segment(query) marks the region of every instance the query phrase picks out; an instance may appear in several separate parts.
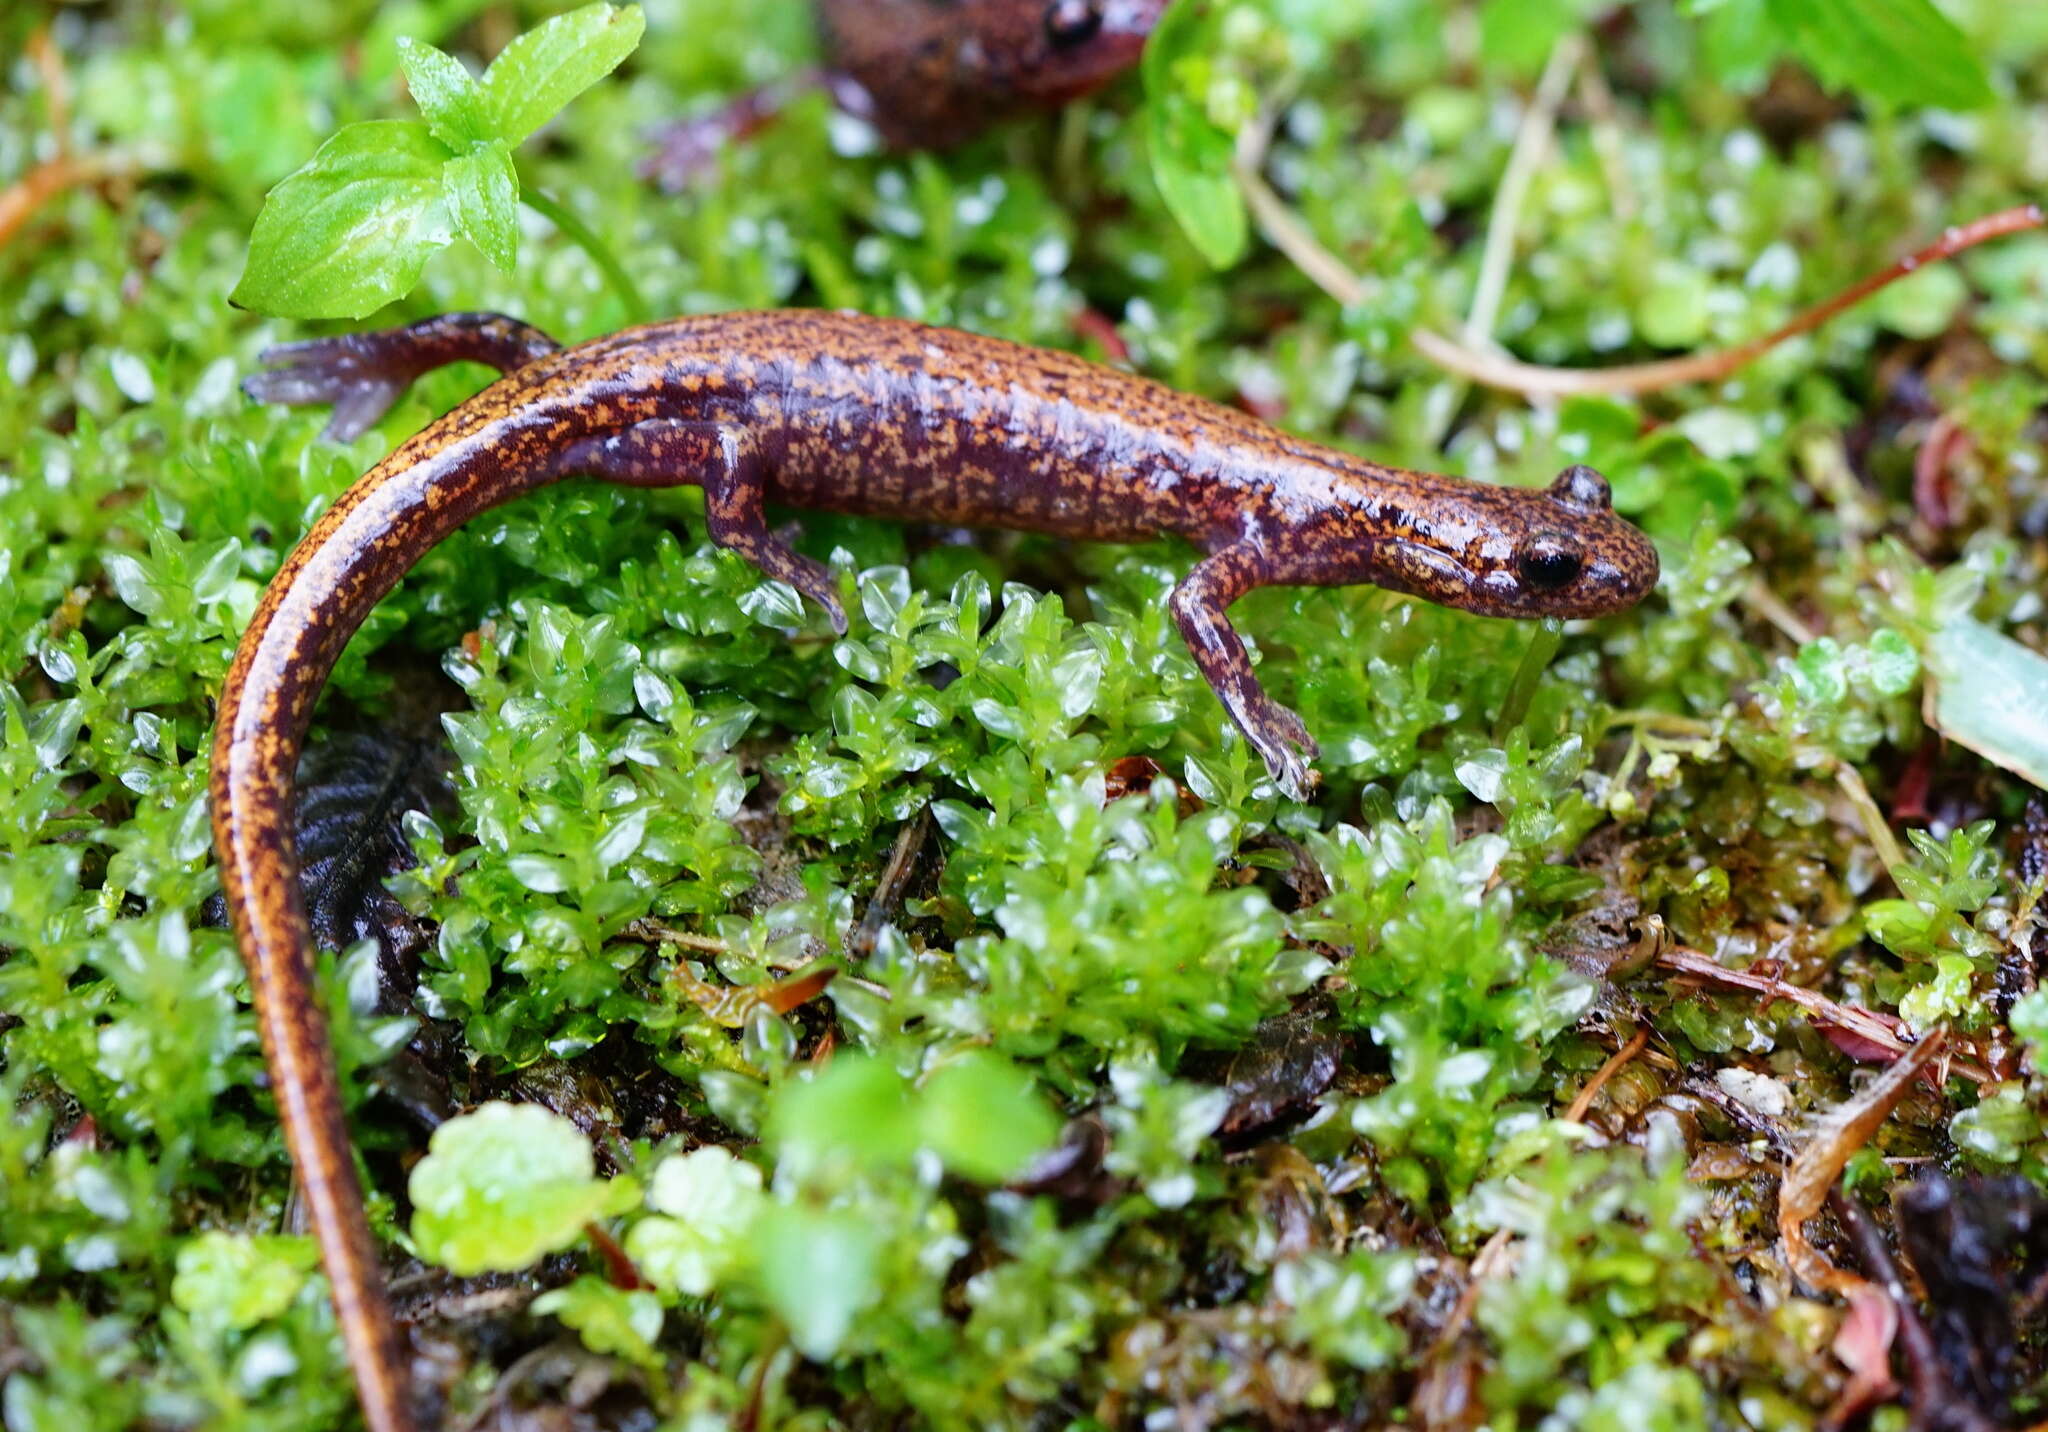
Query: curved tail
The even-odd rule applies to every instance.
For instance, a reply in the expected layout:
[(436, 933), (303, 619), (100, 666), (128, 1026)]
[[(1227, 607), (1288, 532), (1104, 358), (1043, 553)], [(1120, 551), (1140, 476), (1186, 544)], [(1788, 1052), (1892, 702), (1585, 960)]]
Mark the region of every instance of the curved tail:
[(472, 515), (564, 475), (567, 456), (589, 429), (588, 406), (571, 393), (540, 399), (524, 371), (481, 393), (406, 443), (356, 483), (324, 514), (275, 575), (243, 637), (221, 693), (210, 776), (213, 827), (226, 903), (247, 969), (287, 1146), (298, 1171), (370, 1432), (414, 1432), (407, 1360), (391, 1317), (352, 1155), (328, 1028), (314, 985), (312, 940), (300, 889), (294, 824), (296, 771), (314, 705), (339, 653), (370, 611), (422, 554)]

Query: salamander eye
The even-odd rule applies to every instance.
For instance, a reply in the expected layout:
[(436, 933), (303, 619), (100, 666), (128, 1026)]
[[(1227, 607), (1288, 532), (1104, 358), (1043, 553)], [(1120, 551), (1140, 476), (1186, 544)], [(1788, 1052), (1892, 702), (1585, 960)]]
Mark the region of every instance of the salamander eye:
[(1541, 591), (1557, 591), (1570, 585), (1580, 575), (1584, 561), (1578, 549), (1566, 539), (1546, 536), (1535, 538), (1518, 553), (1517, 563), (1521, 576), (1531, 587)]
[(1584, 465), (1575, 465), (1561, 472), (1551, 485), (1550, 493), (1553, 498), (1571, 507), (1588, 512), (1603, 512), (1612, 510), (1611, 489), (1606, 479), (1595, 469)]
[(1093, 38), (1100, 30), (1103, 20), (1099, 0), (1052, 0), (1045, 11), (1044, 26), (1048, 38), (1055, 47), (1063, 49), (1075, 47)]

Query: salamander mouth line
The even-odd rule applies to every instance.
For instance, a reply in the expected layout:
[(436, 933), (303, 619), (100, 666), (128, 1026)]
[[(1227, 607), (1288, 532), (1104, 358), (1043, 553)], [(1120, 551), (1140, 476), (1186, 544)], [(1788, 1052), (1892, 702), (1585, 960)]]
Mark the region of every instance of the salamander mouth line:
[(1442, 548), (1403, 537), (1393, 537), (1386, 541), (1386, 551), (1397, 566), (1421, 574), (1427, 574), (1431, 579), (1452, 581), (1467, 589), (1476, 590), (1480, 584), (1480, 578), (1474, 570)]

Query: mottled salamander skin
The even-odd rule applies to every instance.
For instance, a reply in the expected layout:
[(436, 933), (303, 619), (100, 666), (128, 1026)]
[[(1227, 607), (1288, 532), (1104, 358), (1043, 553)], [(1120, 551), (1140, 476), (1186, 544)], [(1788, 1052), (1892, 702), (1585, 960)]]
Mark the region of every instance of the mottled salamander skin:
[(762, 128), (796, 92), (822, 82), (842, 108), (871, 122), (892, 150), (941, 149), (963, 143), (999, 120), (1037, 110), (1051, 110), (1090, 93), (1137, 64), (1147, 37), (1159, 22), (1169, 0), (814, 0), (823, 66), (789, 82), (746, 93), (717, 113), (661, 126), (643, 171), (671, 189), (686, 189), (710, 168), (722, 144)]
[(678, 318), (559, 350), (544, 334), (498, 315), (452, 315), (408, 328), (286, 346), (246, 386), (255, 397), (336, 403), (335, 432), (359, 432), (419, 372), (460, 358), (492, 364), (506, 375), (396, 449), (326, 511), (270, 582), (222, 689), (212, 767), (213, 820), (228, 907), (247, 964), (280, 1111), (373, 1432), (414, 1427), (401, 1354), (363, 1210), (323, 1016), (316, 1000), (293, 834), (294, 776), (313, 707), (338, 653), (377, 601), (437, 542), (480, 511), (571, 474), (645, 486), (702, 485), (710, 536), (817, 602), (845, 630), (833, 576), (769, 532), (765, 503), (1118, 542), (1175, 533), (1204, 554), (1169, 600), (1195, 661), (1279, 783), (1300, 796), (1313, 786), (1313, 744), (1300, 720), (1263, 692), (1224, 609), (1257, 585), (1370, 583), (1494, 617), (1593, 617), (1630, 607), (1654, 585), (1658, 561), (1647, 539), (1612, 513), (1606, 482), (1588, 468), (1570, 468), (1547, 489), (1508, 489), (1386, 467), (1287, 435), (1239, 412), (1061, 353), (913, 323), (845, 313), (791, 311)]
[[(1166, 0), (817, 0), (816, 9), (828, 66), (857, 89), (849, 107), (869, 118), (893, 148), (944, 147), (964, 141), (999, 119), (1036, 109), (1052, 109), (1086, 95), (1137, 63), (1145, 41), (1165, 10)], [(835, 91), (848, 103), (849, 92), (843, 85)]]

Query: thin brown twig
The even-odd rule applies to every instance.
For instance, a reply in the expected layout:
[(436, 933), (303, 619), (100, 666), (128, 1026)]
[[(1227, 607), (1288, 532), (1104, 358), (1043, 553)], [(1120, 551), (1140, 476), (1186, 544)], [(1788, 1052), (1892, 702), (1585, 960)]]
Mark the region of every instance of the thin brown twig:
[[(1724, 967), (1702, 952), (1685, 946), (1671, 946), (1659, 952), (1654, 962), (1657, 967), (1702, 983), (1728, 989), (1739, 989), (1764, 996), (1766, 1001), (1782, 999), (1806, 1011), (1820, 1025), (1843, 1032), (1897, 1058), (1926, 1043), (1911, 1044), (1901, 1036), (1903, 1025), (1859, 1007), (1841, 1005), (1812, 990), (1767, 975)], [(1947, 1071), (1980, 1084), (1989, 1081), (1990, 1073), (1974, 1061), (1959, 1058), (1950, 1060)]]
[(1829, 1112), (1783, 1173), (1779, 1197), (1780, 1237), (1787, 1265), (1798, 1278), (1816, 1289), (1847, 1295), (1867, 1281), (1834, 1266), (1807, 1240), (1804, 1224), (1818, 1213), (1847, 1162), (1869, 1139), (1907, 1093), (1924, 1068), (1945, 1049), (1947, 1028), (1937, 1026), (1887, 1067), (1863, 1089)]
[(1859, 772), (1848, 762), (1838, 762), (1835, 771), (1836, 782), (1855, 810), (1865, 835), (1878, 852), (1880, 860), (1888, 873), (1905, 863), (1906, 857), (1884, 814)]
[(1566, 1121), (1576, 1123), (1582, 1122), (1598, 1092), (1623, 1067), (1647, 1047), (1650, 1037), (1650, 1030), (1646, 1025), (1604, 1062), (1575, 1097), (1564, 1115)]
[(1435, 1339), (1426, 1362), (1433, 1362), (1454, 1344), (1469, 1322), (1485, 1282), (1494, 1275), (1512, 1238), (1511, 1231), (1503, 1227), (1493, 1234), (1474, 1257), (1468, 1269), (1468, 1282), (1452, 1312)]
[(1308, 227), (1263, 178), (1262, 168), (1284, 99), (1269, 102), (1240, 134), (1232, 160), (1232, 174), (1253, 219), (1269, 242), (1295, 264), (1310, 280), (1346, 308), (1358, 305), (1370, 296), (1367, 285), (1344, 261), (1321, 244)]
[(1486, 386), (1527, 396), (1566, 396), (1584, 394), (1638, 394), (1682, 383), (1720, 381), (1788, 339), (1810, 331), (1884, 287), (1930, 263), (1945, 260), (1983, 242), (2042, 226), (2048, 219), (2039, 205), (2027, 204), (1994, 213), (1967, 224), (1949, 227), (1938, 239), (1803, 312), (1768, 334), (1732, 347), (1646, 363), (1587, 369), (1535, 366), (1426, 329), (1413, 332), (1410, 339), (1422, 353), (1447, 371)]
[(1760, 577), (1749, 582), (1738, 599), (1745, 608), (1774, 627), (1794, 643), (1802, 646), (1816, 640), (1816, 635)]
[(885, 863), (868, 906), (848, 937), (849, 952), (863, 960), (872, 954), (882, 929), (894, 919), (902, 904), (904, 892), (916, 870), (917, 859), (928, 841), (934, 823), (928, 803), (900, 829)]
[(102, 157), (88, 156), (78, 159), (59, 157), (33, 167), (0, 193), (0, 247), (4, 247), (33, 213), (46, 202), (74, 185), (89, 182), (109, 172), (112, 166)]

